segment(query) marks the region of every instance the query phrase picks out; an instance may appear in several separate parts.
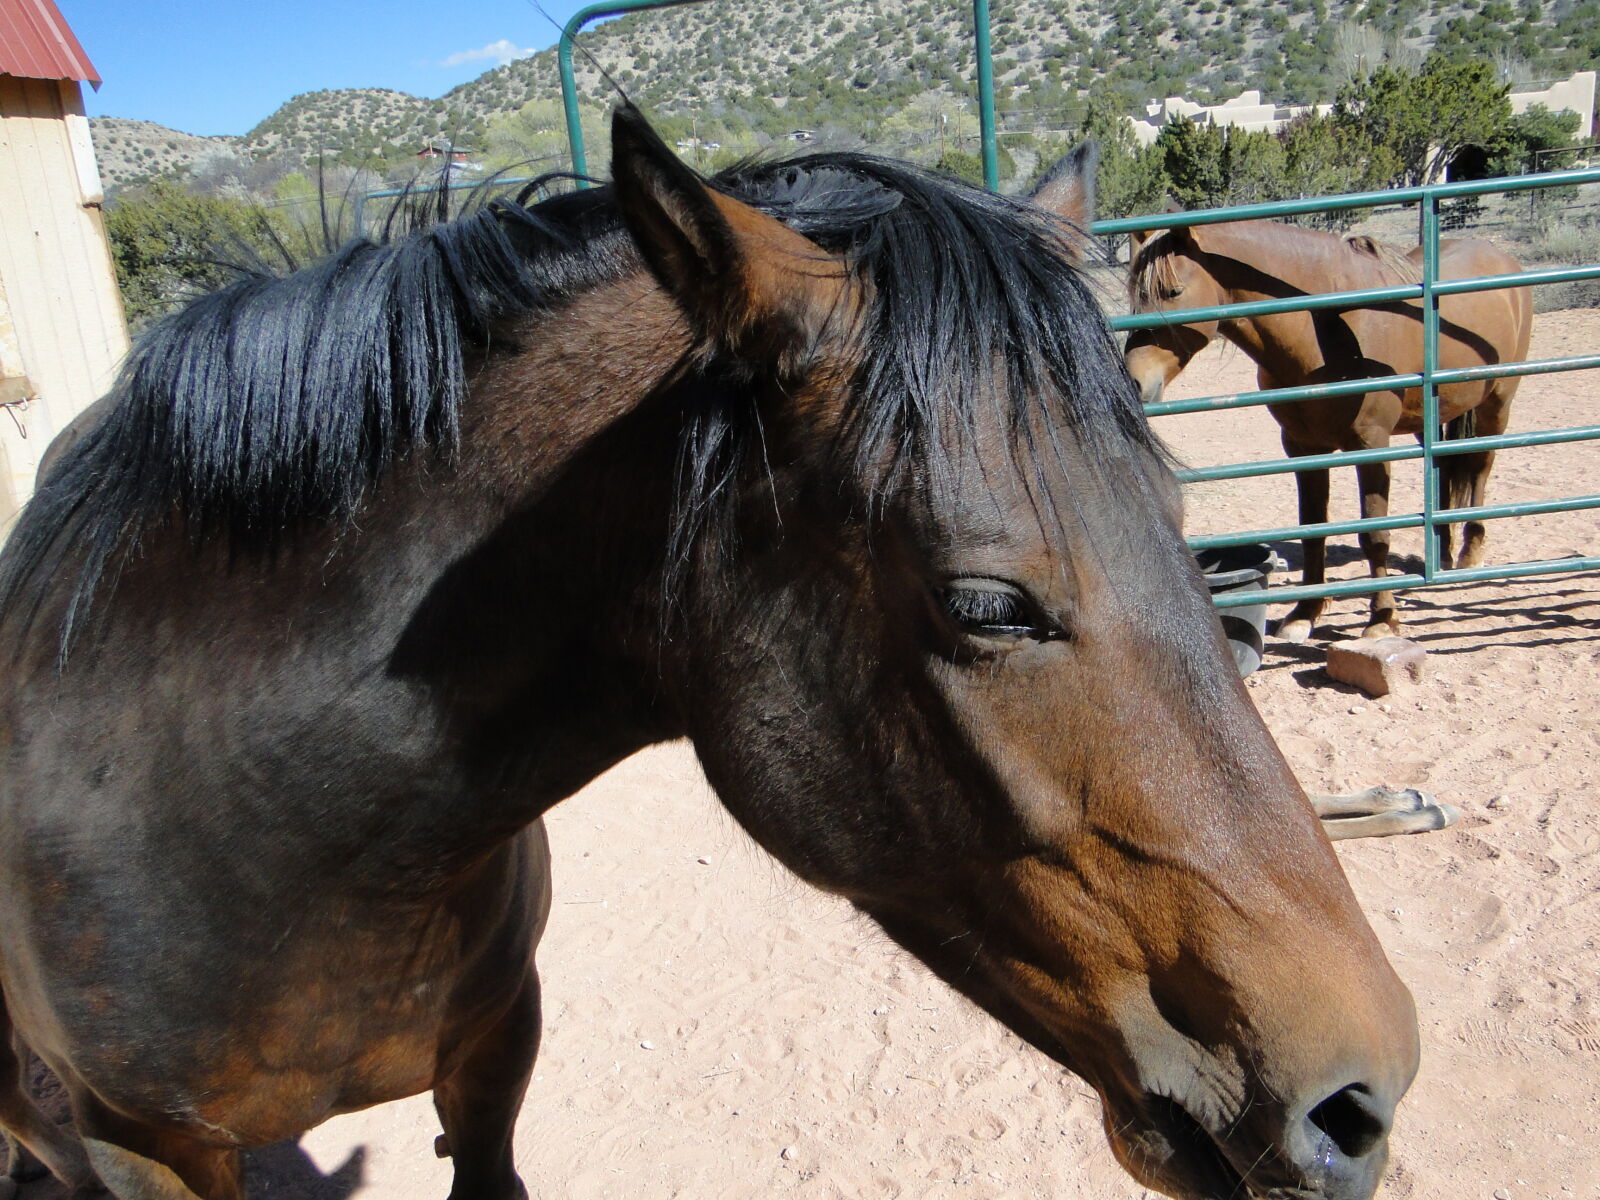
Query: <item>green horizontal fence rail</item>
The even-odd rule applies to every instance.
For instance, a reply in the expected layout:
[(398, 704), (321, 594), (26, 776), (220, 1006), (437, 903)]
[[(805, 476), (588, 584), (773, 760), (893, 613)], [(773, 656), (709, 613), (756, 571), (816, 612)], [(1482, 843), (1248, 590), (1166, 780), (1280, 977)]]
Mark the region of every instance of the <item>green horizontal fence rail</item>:
[(533, 182), (535, 177), (502, 177), (494, 175), (480, 179), (464, 180), (432, 187), (410, 186), (365, 192), (355, 197), (353, 222), (355, 237), (365, 237), (367, 232), (367, 210), (370, 201), (382, 199), (408, 200), (434, 194), (441, 190), (471, 192), (512, 187)]
[[(1455, 294), (1600, 278), (1600, 264), (1444, 281), (1438, 278), (1441, 202), (1453, 198), (1600, 183), (1600, 169), (1583, 169), (1481, 181), (1461, 182), (1095, 222), (1090, 232), (1104, 236), (1227, 222), (1413, 203), (1419, 205), (1419, 240), (1424, 252), (1419, 284), (1112, 317), (1112, 329), (1127, 331), (1299, 311), (1337, 310), (1416, 301), (1422, 309), (1423, 365), (1421, 372), (1177, 401), (1160, 401), (1144, 406), (1149, 417), (1300, 402), (1400, 388), (1421, 388), (1423, 397), (1423, 434), (1421, 446), (1395, 446), (1184, 470), (1177, 474), (1185, 482), (1247, 478), (1371, 462), (1423, 461), (1423, 512), (1282, 527), (1189, 538), (1194, 549), (1395, 529), (1423, 529), (1423, 572), (1267, 590), (1270, 603), (1600, 569), (1600, 555), (1455, 569), (1440, 564), (1437, 528), (1460, 522), (1600, 508), (1600, 494), (1443, 510), (1440, 504), (1438, 461), (1453, 454), (1600, 439), (1600, 424), (1443, 441), (1437, 388), (1447, 383), (1600, 368), (1600, 353), (1444, 370), (1439, 365), (1440, 299)], [(1261, 592), (1233, 592), (1214, 597), (1219, 608), (1262, 603)]]

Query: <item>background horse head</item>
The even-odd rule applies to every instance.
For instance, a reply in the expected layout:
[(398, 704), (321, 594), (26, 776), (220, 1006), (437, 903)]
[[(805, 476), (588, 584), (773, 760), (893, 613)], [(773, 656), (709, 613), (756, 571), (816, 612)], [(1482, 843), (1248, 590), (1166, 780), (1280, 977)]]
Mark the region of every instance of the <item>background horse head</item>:
[[(1152, 237), (1133, 235), (1129, 288), (1133, 312), (1160, 312), (1419, 282), (1422, 250), (1406, 252), (1362, 236), (1347, 238), (1275, 222), (1245, 221), (1174, 229)], [(1126, 362), (1148, 403), (1219, 333), (1257, 362), (1259, 387), (1271, 389), (1419, 372), (1423, 364), (1421, 307), (1413, 302), (1177, 324), (1133, 332), (1125, 345)], [(1289, 456), (1387, 446), (1395, 433), (1422, 435), (1421, 387), (1269, 405)], [(1531, 333), (1532, 301), (1527, 288), (1444, 296), (1441, 302), (1439, 367), (1467, 367), (1525, 359)], [(1445, 384), (1439, 388), (1439, 412), (1448, 437), (1498, 434), (1506, 429), (1517, 377)], [(1493, 450), (1445, 456), (1441, 463), (1441, 501), (1445, 508), (1484, 504)], [(1437, 277), (1442, 280), (1518, 272), (1520, 264), (1485, 242), (1443, 240)], [(1326, 468), (1296, 473), (1300, 524), (1327, 522), (1329, 476)], [(1358, 464), (1362, 518), (1380, 518), (1389, 514), (1389, 463)], [(1309, 637), (1327, 602), (1302, 600), (1280, 624), (1279, 634), (1295, 642)], [(1400, 629), (1392, 591), (1373, 593), (1366, 636), (1390, 636)], [(1358, 535), (1374, 578), (1386, 576), (1390, 533), (1380, 529)], [(1481, 563), (1486, 532), (1481, 522), (1467, 521), (1456, 566)], [(1325, 538), (1304, 541), (1304, 583), (1321, 584), (1325, 577)], [(1443, 563), (1451, 564), (1451, 527), (1439, 526)]]
[[(237, 1148), (291, 1135), (333, 1113), (433, 1087), (461, 1196), (519, 1197), (509, 1138), (537, 1044), (538, 992), (530, 958), (550, 900), (539, 814), (638, 746), (688, 735), (719, 797), (754, 837), (806, 880), (846, 896), (945, 979), (1101, 1093), (1111, 1145), (1137, 1178), (1174, 1196), (1369, 1197), (1382, 1171), (1389, 1123), (1418, 1058), (1413, 1007), (1361, 914), (1323, 832), (1241, 686), (1179, 524), (1177, 489), (1075, 260), (1073, 230), (1041, 209), (882, 160), (841, 153), (741, 168), (704, 183), (627, 108), (614, 120), (614, 188), (483, 213), (391, 247), (356, 246), (306, 274), (245, 284), (190, 309), (147, 342), (97, 423), (64, 452), (6, 553), (0, 642), (13, 660), (0, 701), (7, 772), (0, 784), (0, 978), (10, 1022), (65, 1080), (93, 1164), (120, 1197), (238, 1200)], [(31, 1118), (0, 1063), (0, 1120), (69, 1173), (87, 1168), (60, 1135)], [(1087, 186), (1069, 163), (1039, 197), (1085, 224)], [(63, 666), (58, 631), (77, 621)]]

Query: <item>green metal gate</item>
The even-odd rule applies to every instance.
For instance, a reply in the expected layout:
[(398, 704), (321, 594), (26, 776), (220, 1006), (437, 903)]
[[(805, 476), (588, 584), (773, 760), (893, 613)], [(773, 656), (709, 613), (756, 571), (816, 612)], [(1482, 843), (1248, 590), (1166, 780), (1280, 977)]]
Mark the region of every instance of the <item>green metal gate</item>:
[[(1273, 602), (1600, 569), (1600, 555), (1449, 570), (1440, 564), (1435, 529), (1441, 524), (1598, 508), (1600, 494), (1441, 510), (1438, 460), (1444, 456), (1481, 450), (1518, 448), (1600, 438), (1600, 425), (1444, 441), (1438, 415), (1437, 386), (1448, 383), (1600, 367), (1600, 354), (1449, 370), (1438, 367), (1439, 305), (1441, 297), (1476, 291), (1600, 278), (1600, 264), (1463, 280), (1438, 280), (1441, 201), (1462, 197), (1600, 183), (1600, 168), (1420, 187), (1097, 222), (1090, 229), (1096, 236), (1416, 202), (1420, 215), (1419, 242), (1425, 250), (1420, 284), (1111, 318), (1115, 331), (1283, 312), (1351, 308), (1369, 304), (1421, 301), (1424, 363), (1420, 373), (1146, 405), (1149, 416), (1260, 406), (1396, 388), (1421, 387), (1425, 403), (1422, 445), (1396, 446), (1181, 471), (1183, 481), (1208, 481), (1280, 474), (1367, 462), (1423, 460), (1423, 511), (1376, 518), (1252, 530), (1189, 539), (1194, 549), (1388, 529), (1423, 529), (1423, 572), (1269, 590)], [(558, 57), (573, 168), (581, 176), (587, 169), (572, 63), (573, 39), (590, 22), (626, 13), (696, 3), (704, 0), (615, 0), (580, 9), (563, 28)], [(998, 189), (998, 157), (989, 31), (989, 0), (972, 0), (983, 169), (987, 187)], [(1220, 607), (1260, 603), (1260, 593), (1236, 592), (1216, 596)]]
[[(1600, 439), (1600, 424), (1444, 441), (1438, 414), (1437, 386), (1448, 383), (1600, 367), (1600, 354), (1453, 369), (1438, 367), (1439, 303), (1443, 296), (1513, 287), (1600, 278), (1600, 264), (1448, 281), (1438, 280), (1441, 202), (1453, 198), (1600, 182), (1600, 168), (1419, 187), (1097, 222), (1091, 232), (1105, 235), (1406, 203), (1420, 205), (1420, 243), (1424, 250), (1421, 282), (1417, 284), (1111, 318), (1112, 328), (1121, 331), (1273, 313), (1350, 308), (1401, 301), (1421, 301), (1424, 362), (1422, 372), (1146, 405), (1149, 416), (1249, 407), (1420, 386), (1424, 408), (1422, 443), (1180, 471), (1184, 482), (1234, 479), (1383, 461), (1423, 460), (1423, 505), (1420, 513), (1245, 531), (1189, 539), (1194, 549), (1388, 529), (1423, 529), (1423, 572), (1327, 583), (1312, 587), (1274, 587), (1269, 594), (1274, 602), (1598, 569), (1600, 555), (1456, 569), (1441, 566), (1435, 528), (1457, 522), (1600, 508), (1600, 494), (1441, 510), (1438, 460), (1446, 455)], [(1221, 607), (1260, 602), (1260, 593), (1231, 593), (1215, 597)]]

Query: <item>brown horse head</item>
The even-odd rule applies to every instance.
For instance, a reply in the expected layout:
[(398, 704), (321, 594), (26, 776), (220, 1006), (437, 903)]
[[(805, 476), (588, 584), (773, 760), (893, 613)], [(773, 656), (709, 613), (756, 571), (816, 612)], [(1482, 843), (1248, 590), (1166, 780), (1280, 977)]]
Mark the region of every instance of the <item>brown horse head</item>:
[[(1226, 291), (1205, 266), (1204, 227), (1187, 226), (1153, 233), (1136, 232), (1130, 235), (1129, 287), (1130, 310), (1135, 313), (1162, 312), (1226, 304)], [(1144, 404), (1159, 400), (1163, 390), (1218, 333), (1219, 321), (1152, 327), (1131, 332), (1125, 345), (1125, 360), (1130, 373), (1139, 387)], [(1169, 200), (1166, 211), (1181, 211), (1181, 207)]]
[[(691, 525), (674, 599), (681, 625), (662, 648), (668, 683), (717, 792), (753, 836), (807, 880), (846, 896), (946, 980), (1098, 1090), (1112, 1147), (1135, 1177), (1176, 1197), (1369, 1197), (1381, 1174), (1391, 1116), (1417, 1065), (1414, 1008), (1362, 916), (1317, 820), (1240, 684), (1179, 527), (1177, 490), (1100, 315), (1074, 268), (1069, 232), (1041, 210), (868, 159), (824, 160), (747, 203), (704, 185), (625, 113), (615, 128), (616, 192), (628, 227), (711, 363), (737, 346), (744, 373), (774, 381), (751, 397), (708, 382), (697, 397), (703, 433), (687, 444), (679, 522)], [(845, 234), (805, 219), (804, 195), (877, 214)], [(1057, 180), (1056, 196), (1086, 198), (1087, 189)]]

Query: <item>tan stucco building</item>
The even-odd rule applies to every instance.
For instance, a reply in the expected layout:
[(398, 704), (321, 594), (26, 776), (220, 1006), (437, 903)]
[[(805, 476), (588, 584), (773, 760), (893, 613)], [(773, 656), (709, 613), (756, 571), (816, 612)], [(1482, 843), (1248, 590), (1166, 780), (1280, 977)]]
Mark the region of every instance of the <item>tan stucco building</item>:
[(81, 83), (100, 80), (52, 0), (0, 0), (0, 534), (32, 491), (39, 458), (55, 433), (106, 391), (128, 347), (128, 336), (101, 212), (102, 190), (82, 101)]
[[(1152, 101), (1146, 106), (1145, 117), (1132, 119), (1135, 136), (1143, 146), (1153, 144), (1164, 125), (1182, 116), (1203, 125), (1230, 126), (1246, 131), (1277, 132), (1299, 116), (1309, 113), (1320, 117), (1330, 114), (1334, 105), (1287, 106), (1263, 102), (1260, 90), (1249, 90), (1218, 105), (1205, 106), (1178, 96)], [(1571, 111), (1581, 118), (1577, 139), (1584, 142), (1595, 136), (1597, 71), (1582, 70), (1541, 90), (1511, 91), (1508, 96), (1513, 114), (1520, 114), (1536, 103), (1543, 105), (1552, 112)]]

